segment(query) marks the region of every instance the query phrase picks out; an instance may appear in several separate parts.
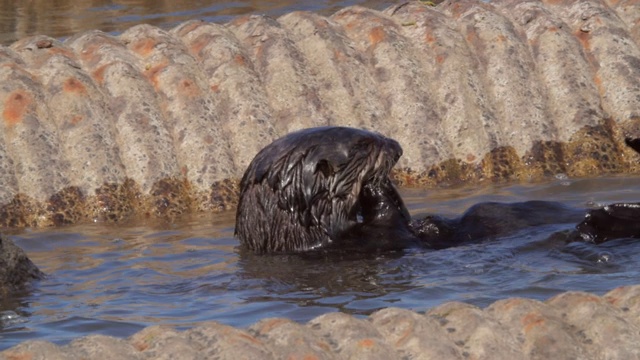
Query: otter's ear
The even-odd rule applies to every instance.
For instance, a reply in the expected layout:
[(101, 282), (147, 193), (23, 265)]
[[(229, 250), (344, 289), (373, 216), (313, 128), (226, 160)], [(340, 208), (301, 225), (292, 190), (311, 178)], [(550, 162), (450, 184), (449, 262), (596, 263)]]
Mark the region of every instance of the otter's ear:
[(323, 174), (325, 178), (327, 178), (335, 174), (335, 170), (331, 164), (325, 159), (322, 159), (316, 163), (316, 167), (314, 173), (314, 174), (318, 174), (319, 172)]

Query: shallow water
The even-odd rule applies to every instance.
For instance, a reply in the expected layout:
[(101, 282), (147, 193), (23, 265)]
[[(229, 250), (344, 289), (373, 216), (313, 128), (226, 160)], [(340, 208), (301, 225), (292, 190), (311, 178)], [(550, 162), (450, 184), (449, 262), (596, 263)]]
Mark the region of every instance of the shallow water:
[[(81, 335), (102, 334), (125, 337), (150, 324), (171, 323), (183, 329), (211, 319), (235, 326), (245, 326), (265, 317), (285, 317), (304, 322), (323, 313), (338, 311), (359, 315), (367, 315), (383, 307), (394, 306), (420, 311), (454, 299), (483, 307), (503, 297), (522, 296), (543, 300), (565, 290), (582, 290), (601, 294), (615, 287), (638, 283), (640, 243), (632, 240), (618, 240), (599, 246), (577, 243), (567, 245), (545, 240), (554, 232), (572, 229), (575, 224), (555, 224), (530, 229), (494, 241), (437, 251), (417, 249), (383, 255), (318, 257), (302, 256), (257, 256), (238, 252), (233, 234), (234, 213), (195, 216), (172, 224), (154, 222), (114, 225), (92, 224), (54, 229), (20, 231), (10, 236), (49, 277), (37, 284), (31, 292), (0, 301), (0, 350), (24, 340), (41, 339), (63, 343)], [(402, 190), (403, 195), (412, 214), (416, 216), (432, 213), (455, 216), (475, 203), (486, 201), (556, 200), (572, 206), (583, 208), (616, 201), (640, 201), (640, 177), (610, 177), (585, 180), (559, 179), (545, 184), (496, 186), (439, 190)]]

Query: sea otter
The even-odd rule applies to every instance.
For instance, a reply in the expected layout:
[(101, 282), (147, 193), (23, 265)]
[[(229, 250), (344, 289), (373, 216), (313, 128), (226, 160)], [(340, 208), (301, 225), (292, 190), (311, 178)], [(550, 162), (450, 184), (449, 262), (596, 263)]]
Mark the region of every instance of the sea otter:
[(323, 127), (303, 130), (289, 134), (275, 141), (259, 152), (250, 164), (241, 181), (240, 198), (237, 210), (235, 233), (243, 246), (256, 252), (296, 252), (344, 245), (349, 242), (357, 244), (360, 231), (405, 231), (410, 220), (409, 213), (389, 177), (390, 171), (402, 154), (401, 146), (394, 140), (372, 132), (343, 127)]
[(447, 219), (436, 216), (428, 216), (421, 220), (412, 220), (404, 203), (389, 177), (391, 170), (402, 154), (402, 149), (397, 141), (374, 132), (344, 127), (321, 127), (302, 130), (287, 135), (275, 141), (259, 152), (250, 164), (241, 181), (240, 198), (237, 210), (235, 234), (244, 248), (259, 253), (292, 252), (335, 249), (366, 252), (403, 249), (409, 246), (418, 246), (439, 249), (501, 236), (530, 226), (557, 223), (581, 222), (573, 233), (566, 237), (567, 241), (581, 240), (598, 243), (619, 237), (640, 237), (640, 204), (614, 204), (601, 210), (592, 210), (584, 216), (584, 212), (555, 202), (533, 201), (512, 204), (484, 203), (475, 205), (459, 218)]

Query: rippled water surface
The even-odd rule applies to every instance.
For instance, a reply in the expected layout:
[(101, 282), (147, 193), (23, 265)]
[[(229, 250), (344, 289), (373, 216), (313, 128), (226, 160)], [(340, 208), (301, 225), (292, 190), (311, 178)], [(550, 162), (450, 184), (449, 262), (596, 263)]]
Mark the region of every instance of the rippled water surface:
[[(257, 256), (239, 252), (233, 234), (234, 213), (194, 216), (172, 224), (151, 222), (117, 225), (92, 224), (54, 229), (20, 231), (10, 236), (49, 277), (35, 285), (31, 292), (0, 301), (0, 349), (28, 339), (42, 339), (63, 343), (77, 336), (97, 333), (125, 337), (150, 324), (171, 323), (183, 329), (210, 319), (237, 326), (245, 326), (265, 317), (283, 317), (304, 321), (327, 312), (340, 311), (363, 316), (383, 307), (394, 306), (420, 311), (452, 299), (483, 306), (507, 296), (524, 296), (542, 300), (566, 290), (584, 290), (601, 294), (617, 286), (638, 283), (640, 244), (632, 240), (619, 240), (599, 246), (577, 243), (566, 245), (546, 240), (550, 234), (572, 228), (574, 224), (547, 225), (481, 244), (436, 251), (417, 249), (385, 255), (316, 257), (304, 256)], [(499, 186), (440, 190), (402, 190), (413, 216), (433, 213), (456, 216), (473, 204), (483, 201), (557, 200), (569, 205), (584, 208), (615, 201), (640, 201), (640, 178), (617, 177), (587, 180), (558, 180), (544, 184)]]

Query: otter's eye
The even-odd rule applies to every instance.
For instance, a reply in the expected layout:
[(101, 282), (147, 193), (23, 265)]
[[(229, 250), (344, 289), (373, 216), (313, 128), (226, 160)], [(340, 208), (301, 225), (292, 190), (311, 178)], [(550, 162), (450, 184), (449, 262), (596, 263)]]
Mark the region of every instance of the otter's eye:
[(321, 160), (316, 164), (315, 173), (321, 172), (325, 177), (329, 177), (333, 175), (334, 175), (334, 170), (332, 166), (328, 161), (323, 159), (324, 160)]

